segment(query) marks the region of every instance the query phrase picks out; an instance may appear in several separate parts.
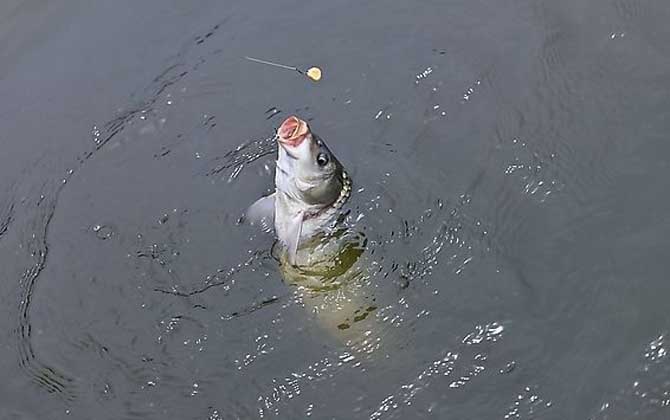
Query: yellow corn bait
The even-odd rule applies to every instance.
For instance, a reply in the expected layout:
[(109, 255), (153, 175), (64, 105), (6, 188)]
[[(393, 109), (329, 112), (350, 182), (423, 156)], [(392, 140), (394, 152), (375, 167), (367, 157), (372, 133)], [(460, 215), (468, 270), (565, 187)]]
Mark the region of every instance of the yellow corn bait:
[(320, 80), (322, 76), (322, 72), (320, 68), (316, 67), (310, 67), (306, 72), (307, 77), (314, 81), (318, 81)]

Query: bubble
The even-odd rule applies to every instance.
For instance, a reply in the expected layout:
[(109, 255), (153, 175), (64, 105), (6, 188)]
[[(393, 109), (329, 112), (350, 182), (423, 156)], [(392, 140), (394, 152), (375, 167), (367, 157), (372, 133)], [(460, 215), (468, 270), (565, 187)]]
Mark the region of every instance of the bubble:
[(102, 240), (106, 240), (111, 238), (114, 234), (114, 230), (109, 226), (97, 224), (92, 227), (92, 230), (95, 234), (98, 239)]
[(169, 215), (166, 213), (165, 213), (159, 218), (158, 223), (162, 225), (163, 224), (167, 223), (169, 219)]

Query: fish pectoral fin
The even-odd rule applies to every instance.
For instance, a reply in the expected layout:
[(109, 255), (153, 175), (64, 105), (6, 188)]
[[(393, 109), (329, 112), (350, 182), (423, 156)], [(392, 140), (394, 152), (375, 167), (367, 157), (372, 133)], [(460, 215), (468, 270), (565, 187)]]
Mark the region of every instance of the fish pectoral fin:
[(291, 265), (295, 265), (299, 243), (302, 232), (302, 228), (304, 217), (304, 212), (299, 212), (295, 217), (291, 218), (288, 224), (287, 231), (286, 243), (288, 254), (288, 260)]
[(247, 210), (244, 217), (244, 221), (252, 225), (259, 225), (266, 232), (272, 231), (274, 222), (275, 206), (275, 193), (262, 197), (251, 205)]

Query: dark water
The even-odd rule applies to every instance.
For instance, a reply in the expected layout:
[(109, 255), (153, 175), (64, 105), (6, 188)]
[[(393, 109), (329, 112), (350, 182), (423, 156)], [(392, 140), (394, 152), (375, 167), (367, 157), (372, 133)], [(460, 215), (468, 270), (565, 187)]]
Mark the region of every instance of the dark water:
[[(0, 419), (228, 419), (269, 418), (404, 419), (670, 419), (670, 357), (667, 353), (670, 324), (670, 200), (667, 195), (670, 178), (670, 4), (661, 0), (560, 1), (281, 2), (4, 0), (0, 14)], [(310, 121), (351, 173), (356, 187), (347, 208), (368, 241), (365, 287), (352, 292), (355, 299), (374, 300), (376, 309), (344, 340), (302, 306), (299, 290), (283, 282), (277, 263), (269, 254), (273, 238), (236, 223), (246, 206), (272, 187), (273, 144), (266, 140), (283, 118), (294, 113)], [(247, 55), (300, 66), (320, 65), (325, 78), (316, 85), (294, 73), (245, 61)]]

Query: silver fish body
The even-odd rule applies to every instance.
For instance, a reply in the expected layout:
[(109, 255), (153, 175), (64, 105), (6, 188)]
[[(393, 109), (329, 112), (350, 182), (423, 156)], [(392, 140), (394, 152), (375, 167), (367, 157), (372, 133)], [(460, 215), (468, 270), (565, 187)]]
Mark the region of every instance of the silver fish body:
[(247, 212), (247, 219), (253, 223), (261, 222), (267, 225), (271, 221), (278, 239), (286, 251), (289, 263), (293, 265), (299, 264), (298, 250), (320, 234), (327, 233), (336, 219), (340, 209), (351, 194), (351, 181), (343, 167), (321, 138), (312, 132), (306, 122), (292, 115), (284, 121), (278, 130), (277, 139), (279, 146), (275, 177), (275, 193), (262, 198), (252, 205)]

